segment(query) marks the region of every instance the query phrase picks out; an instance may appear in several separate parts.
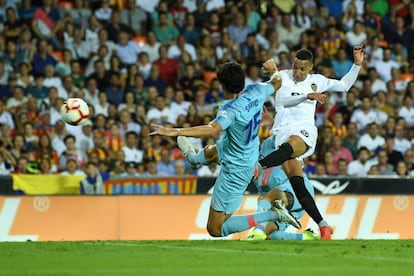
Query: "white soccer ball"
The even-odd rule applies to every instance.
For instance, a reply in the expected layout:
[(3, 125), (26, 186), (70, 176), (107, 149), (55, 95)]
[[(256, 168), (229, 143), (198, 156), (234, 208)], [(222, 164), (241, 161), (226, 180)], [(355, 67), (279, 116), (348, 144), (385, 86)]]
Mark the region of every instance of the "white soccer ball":
[(90, 111), (87, 103), (83, 100), (79, 98), (68, 98), (61, 107), (60, 112), (63, 120), (67, 123), (74, 126), (81, 125), (88, 119), (90, 115)]

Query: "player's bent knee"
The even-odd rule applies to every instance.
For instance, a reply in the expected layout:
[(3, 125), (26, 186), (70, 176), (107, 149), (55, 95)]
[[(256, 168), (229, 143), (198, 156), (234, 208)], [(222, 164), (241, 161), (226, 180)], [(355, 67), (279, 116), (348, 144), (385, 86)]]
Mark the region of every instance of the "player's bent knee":
[(220, 237), (222, 236), (221, 231), (221, 227), (216, 226), (218, 225), (207, 224), (207, 230), (209, 234), (213, 237)]

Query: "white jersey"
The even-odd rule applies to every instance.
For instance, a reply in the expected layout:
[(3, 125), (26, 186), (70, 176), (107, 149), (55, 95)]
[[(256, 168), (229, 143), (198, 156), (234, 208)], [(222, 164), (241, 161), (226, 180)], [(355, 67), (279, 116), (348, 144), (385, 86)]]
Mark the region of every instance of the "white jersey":
[(351, 69), (341, 80), (331, 79), (319, 74), (308, 74), (307, 78), (301, 82), (295, 82), (293, 78), (293, 70), (283, 70), (279, 72), (282, 79), (282, 85), (276, 94), (276, 115), (272, 131), (273, 134), (279, 131), (287, 128), (307, 126), (315, 126), (315, 117), (316, 101), (307, 99), (306, 98), (308, 93), (337, 92), (346, 92), (352, 87), (358, 75), (361, 66), (353, 65)]

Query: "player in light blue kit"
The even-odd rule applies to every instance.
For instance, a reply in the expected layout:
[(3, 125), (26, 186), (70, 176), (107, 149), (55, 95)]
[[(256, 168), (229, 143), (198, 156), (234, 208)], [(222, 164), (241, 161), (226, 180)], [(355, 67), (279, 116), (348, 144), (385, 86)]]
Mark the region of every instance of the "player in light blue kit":
[[(234, 62), (229, 62), (218, 66), (217, 77), (221, 84), (227, 101), (219, 110), (215, 119), (206, 125), (184, 128), (170, 128), (157, 125), (151, 125), (156, 129), (149, 135), (182, 136), (189, 136), (203, 138), (215, 137), (220, 139), (217, 143), (217, 150), (219, 154), (219, 160), (221, 167), (220, 173), (216, 180), (215, 187), (212, 197), (207, 225), (207, 230), (211, 236), (218, 237), (226, 236), (233, 233), (243, 231), (262, 223), (275, 220), (291, 224), (300, 229), (300, 224), (281, 204), (271, 205), (269, 210), (248, 215), (231, 216), (239, 208), (245, 191), (252, 178), (259, 155), (259, 143), (258, 133), (264, 103), (267, 97), (273, 94), (281, 86), (280, 75), (273, 74), (269, 82), (249, 85), (244, 90), (244, 72), (240, 65)], [(264, 68), (277, 68), (271, 59), (262, 64)]]
[[(297, 218), (301, 218), (305, 212), (298, 200), (288, 179), (281, 166), (266, 169), (261, 173), (255, 173), (254, 183), (258, 190), (259, 194), (257, 211), (267, 211), (275, 200), (281, 200), (288, 210)], [(288, 224), (275, 221), (270, 222), (265, 222), (258, 225), (253, 229), (247, 238), (243, 239), (248, 241), (253, 240), (263, 240), (267, 239), (274, 240), (317, 240), (321, 237), (313, 233), (312, 230), (306, 230), (302, 233), (290, 233), (285, 231), (289, 225)], [(200, 151), (187, 137), (179, 136), (177, 140), (180, 148), (187, 159), (192, 166), (205, 165), (209, 165), (214, 163), (218, 163), (218, 153), (215, 145), (209, 145)], [(274, 135), (265, 140), (261, 146), (260, 159), (267, 155), (275, 150)], [(305, 184), (306, 188), (313, 197), (314, 189), (309, 179), (305, 175)], [(262, 118), (266, 118), (261, 122), (267, 120), (273, 121), (268, 113), (264, 113)], [(259, 179), (255, 178), (259, 175)]]
[[(282, 200), (286, 207), (295, 217), (299, 219), (304, 215), (305, 211), (299, 202), (290, 183), (288, 178), (280, 165), (279, 166), (266, 169), (264, 169), (259, 179), (255, 179), (254, 184), (256, 185), (259, 194), (257, 211), (259, 211), (268, 209), (272, 202), (278, 199)], [(265, 222), (255, 227), (255, 228), (245, 240), (263, 240), (267, 239), (274, 240), (313, 240), (320, 239), (320, 235), (316, 235), (310, 230), (306, 230), (302, 233), (290, 233), (285, 231), (289, 225), (285, 223), (274, 221), (272, 222)], [(275, 135), (266, 139), (262, 144), (260, 152), (260, 159), (269, 154), (275, 150)], [(309, 193), (314, 197), (314, 189), (311, 182), (305, 174), (305, 186)]]

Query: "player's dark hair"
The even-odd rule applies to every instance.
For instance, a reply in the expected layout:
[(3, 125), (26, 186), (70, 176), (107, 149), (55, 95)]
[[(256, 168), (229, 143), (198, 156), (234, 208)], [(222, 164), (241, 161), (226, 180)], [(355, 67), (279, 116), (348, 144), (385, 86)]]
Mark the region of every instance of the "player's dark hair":
[(314, 59), (313, 55), (311, 51), (307, 49), (302, 49), (297, 51), (295, 57), (300, 60), (309, 60), (312, 64)]
[(245, 79), (244, 72), (242, 68), (239, 63), (233, 62), (228, 62), (218, 66), (217, 71), (217, 77), (220, 82), (225, 89), (230, 93), (236, 94), (242, 91), (245, 85)]

